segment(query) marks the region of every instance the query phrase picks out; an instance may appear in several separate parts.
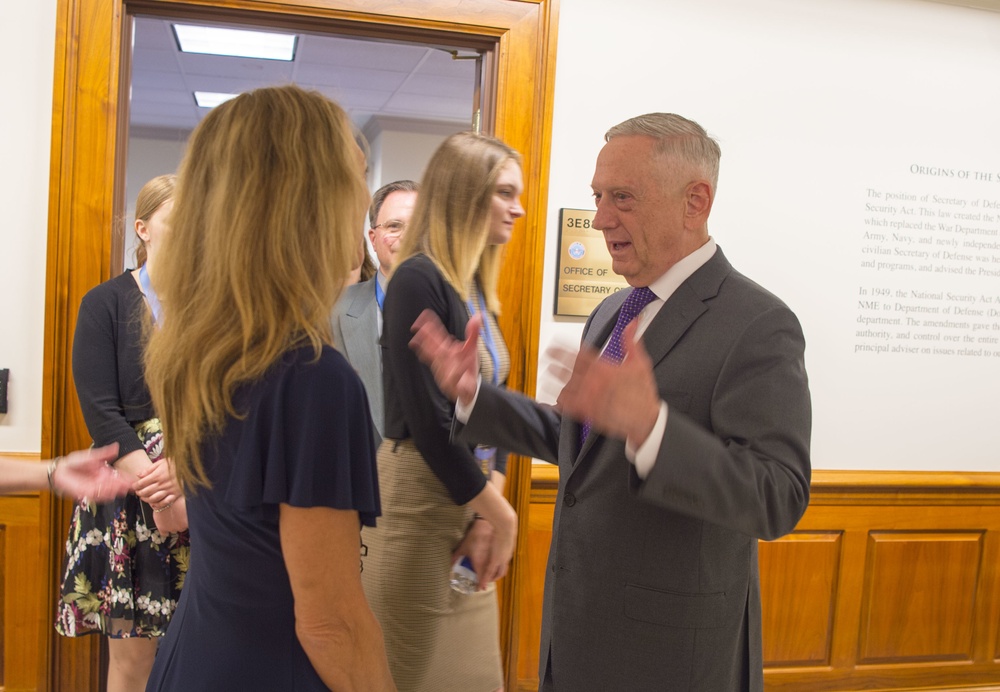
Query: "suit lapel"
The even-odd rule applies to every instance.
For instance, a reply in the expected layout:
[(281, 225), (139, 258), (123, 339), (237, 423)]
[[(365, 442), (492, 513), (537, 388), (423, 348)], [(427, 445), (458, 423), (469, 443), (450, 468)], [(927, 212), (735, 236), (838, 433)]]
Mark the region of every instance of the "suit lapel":
[(595, 348), (601, 348), (609, 338), (619, 315), (622, 305), (630, 292), (630, 290), (622, 290), (602, 303), (595, 313), (583, 335), (583, 340)]
[(343, 330), (344, 334), (345, 348), (349, 354), (352, 362), (360, 364), (369, 363), (377, 359), (378, 339), (377, 316), (373, 304), (375, 300), (374, 284), (375, 278), (359, 286), (344, 314), (345, 326)]
[(374, 386), (381, 381), (381, 349), (379, 345), (377, 308), (375, 292), (375, 278), (357, 286), (348, 306), (341, 318), (345, 352), (364, 382), (369, 384), (368, 395), (377, 432), (381, 438), (384, 432), (383, 418), (384, 414), (383, 394), (380, 386)]
[(708, 309), (703, 300), (686, 282), (680, 286), (662, 307), (643, 334), (642, 341), (655, 369), (694, 322)]
[(374, 278), (357, 286), (357, 290), (353, 292), (352, 300), (346, 312), (347, 315), (357, 318), (363, 317), (370, 303), (375, 300), (375, 280)]
[(653, 364), (654, 368), (662, 361), (677, 342), (696, 320), (709, 309), (709, 301), (717, 296), (724, 280), (733, 269), (719, 247), (713, 256), (674, 292), (651, 323), (642, 338)]

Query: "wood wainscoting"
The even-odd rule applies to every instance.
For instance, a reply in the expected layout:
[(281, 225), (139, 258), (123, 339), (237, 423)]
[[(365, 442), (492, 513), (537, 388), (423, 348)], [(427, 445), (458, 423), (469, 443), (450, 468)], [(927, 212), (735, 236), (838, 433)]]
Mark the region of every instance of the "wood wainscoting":
[[(769, 690), (816, 692), (859, 690), (961, 690), (1000, 690), (1000, 473), (851, 472), (817, 471), (813, 476), (811, 505), (793, 533), (777, 541), (760, 543), (765, 687)], [(520, 586), (517, 690), (537, 690), (538, 647), (545, 563), (550, 541), (557, 480), (555, 467), (535, 466), (525, 548), (518, 556), (525, 564)]]
[[(50, 586), (43, 569), (42, 524), (47, 521), (48, 504), (51, 497), (48, 493), (26, 492), (0, 497), (0, 690), (21, 690), (34, 689), (39, 672), (44, 666), (42, 654), (49, 629), (52, 625), (51, 618), (43, 616), (46, 591)], [(40, 455), (3, 452), (4, 456), (37, 462)]]

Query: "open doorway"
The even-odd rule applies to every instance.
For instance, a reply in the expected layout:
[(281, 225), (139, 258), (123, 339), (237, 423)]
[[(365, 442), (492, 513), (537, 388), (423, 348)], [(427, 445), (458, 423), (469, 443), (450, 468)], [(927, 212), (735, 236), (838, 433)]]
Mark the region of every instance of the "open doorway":
[[(476, 127), (482, 111), (483, 51), (452, 45), (434, 45), (408, 41), (346, 36), (328, 32), (292, 30), (265, 25), (131, 14), (131, 48), (129, 78), (127, 148), (124, 175), (124, 235), (112, 243), (112, 266), (117, 269), (134, 266), (137, 237), (131, 232), (136, 194), (145, 182), (160, 174), (176, 172), (192, 130), (218, 100), (264, 86), (292, 83), (321, 92), (342, 106), (369, 144), (368, 179), (370, 191), (394, 179), (419, 179), (433, 151), (450, 134)], [(279, 58), (224, 55), (183, 51), (183, 30), (189, 27), (258, 32), (288, 39), (289, 52)]]

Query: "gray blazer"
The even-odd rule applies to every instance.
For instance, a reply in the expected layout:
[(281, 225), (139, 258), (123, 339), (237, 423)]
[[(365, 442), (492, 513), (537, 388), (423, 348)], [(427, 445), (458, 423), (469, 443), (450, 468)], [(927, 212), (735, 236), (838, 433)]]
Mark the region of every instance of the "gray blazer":
[(368, 281), (352, 285), (347, 288), (333, 311), (332, 322), (334, 345), (346, 358), (359, 375), (366, 388), (372, 420), (374, 424), (375, 444), (377, 449), (384, 435), (384, 398), (382, 374), (382, 358), (378, 330), (378, 307), (375, 290), (377, 278), (373, 277)]
[[(661, 394), (670, 411), (655, 467), (642, 482), (625, 456), (624, 442), (592, 432), (580, 450), (579, 424), (519, 394), (484, 386), (466, 426), (455, 426), (458, 437), (497, 445), (560, 464), (560, 479), (546, 577), (540, 652), (540, 689), (573, 692), (617, 689), (686, 692), (762, 692), (763, 682), (757, 539), (773, 539), (791, 531), (805, 510), (809, 498), (811, 408), (804, 362), (804, 339), (796, 316), (777, 298), (734, 270), (720, 250), (671, 296), (643, 334)], [(598, 347), (609, 338), (627, 290), (599, 305), (586, 324), (583, 340)]]

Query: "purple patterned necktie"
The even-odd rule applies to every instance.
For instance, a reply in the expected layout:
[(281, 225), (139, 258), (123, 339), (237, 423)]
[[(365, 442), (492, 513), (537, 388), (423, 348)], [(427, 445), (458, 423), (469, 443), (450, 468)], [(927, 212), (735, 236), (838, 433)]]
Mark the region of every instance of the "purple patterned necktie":
[[(639, 287), (633, 289), (623, 304), (614, 328), (603, 352), (601, 358), (617, 364), (621, 362), (624, 358), (622, 341), (625, 328), (657, 296), (647, 287)], [(590, 431), (591, 423), (588, 419), (581, 424), (580, 437), (581, 448)]]

